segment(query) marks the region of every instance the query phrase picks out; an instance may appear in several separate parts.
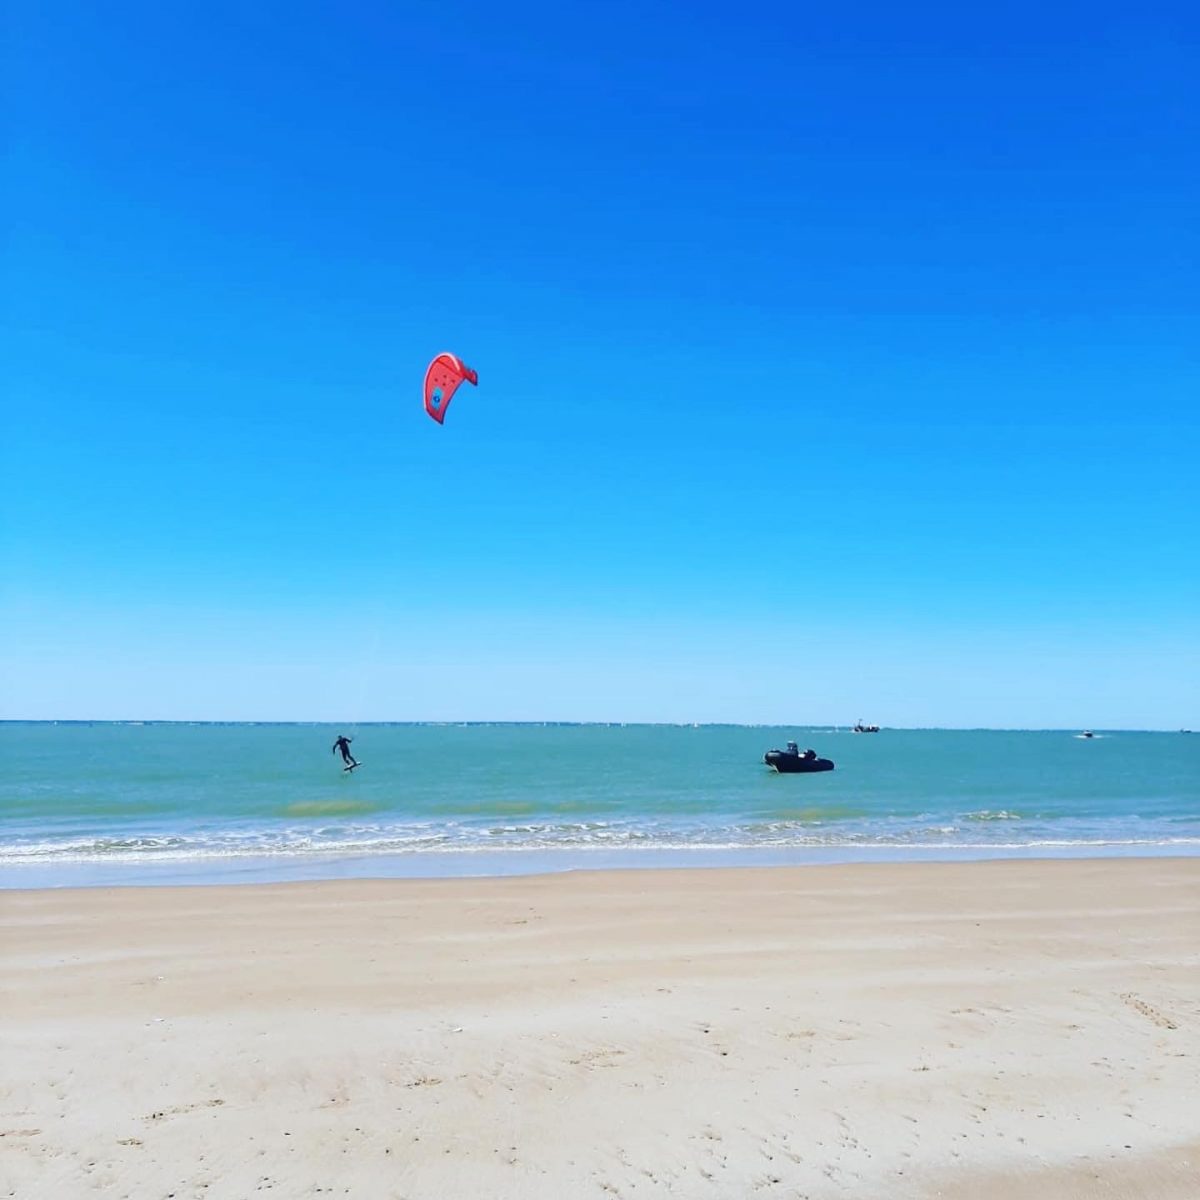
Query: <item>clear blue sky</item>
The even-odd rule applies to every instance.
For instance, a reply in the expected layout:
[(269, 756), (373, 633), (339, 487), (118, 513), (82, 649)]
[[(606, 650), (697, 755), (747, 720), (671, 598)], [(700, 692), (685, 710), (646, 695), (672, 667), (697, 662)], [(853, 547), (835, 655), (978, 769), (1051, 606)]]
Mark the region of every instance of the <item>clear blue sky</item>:
[[(1022, 726), (1200, 727), (1200, 25), (1193, 5), (932, 5), (610, 4), (38, 4), (15, 0), (6, 75), (4, 386), (0, 715), (11, 717), (705, 720)], [(424, 364), (445, 348), (480, 371), (437, 427), (420, 406)]]

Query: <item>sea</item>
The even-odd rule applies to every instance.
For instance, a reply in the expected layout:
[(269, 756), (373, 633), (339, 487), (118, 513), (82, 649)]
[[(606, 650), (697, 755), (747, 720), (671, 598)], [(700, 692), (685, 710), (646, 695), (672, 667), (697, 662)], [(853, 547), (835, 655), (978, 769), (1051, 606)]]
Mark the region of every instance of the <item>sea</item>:
[[(1181, 732), (975, 731), (889, 729), (861, 735), (848, 728), (589, 724), (293, 724), (0, 722), (0, 888), (260, 882), (355, 877), (504, 875), (585, 869), (999, 858), (1194, 855), (1200, 853), (1200, 736)], [(791, 739), (836, 762), (832, 773), (779, 775), (763, 764), (763, 753)], [(347, 773), (331, 745), (339, 732), (349, 735), (360, 768)]]

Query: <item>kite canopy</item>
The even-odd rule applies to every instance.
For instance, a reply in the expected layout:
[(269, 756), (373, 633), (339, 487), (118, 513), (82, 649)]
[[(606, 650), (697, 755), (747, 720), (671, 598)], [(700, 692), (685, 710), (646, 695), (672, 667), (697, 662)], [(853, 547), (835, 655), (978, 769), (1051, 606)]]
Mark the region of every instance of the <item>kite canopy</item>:
[(448, 353), (440, 353), (432, 361), (426, 371), (424, 386), (424, 403), (426, 412), (439, 424), (443, 423), (447, 408), (456, 390), (464, 380), (473, 385), (478, 383), (477, 373), (466, 365), (455, 355)]

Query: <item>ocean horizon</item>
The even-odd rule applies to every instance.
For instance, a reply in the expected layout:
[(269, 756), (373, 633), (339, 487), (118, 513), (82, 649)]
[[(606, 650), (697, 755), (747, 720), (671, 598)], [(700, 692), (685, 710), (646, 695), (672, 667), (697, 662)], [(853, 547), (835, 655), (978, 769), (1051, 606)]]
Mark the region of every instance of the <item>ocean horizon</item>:
[[(1027, 857), (1200, 854), (1200, 739), (1177, 731), (1057, 730), (884, 729), (856, 735), (851, 727), (551, 721), (365, 721), (359, 722), (118, 720), (0, 721), (0, 888), (254, 882), (349, 877), (497, 875), (611, 867), (745, 865)], [(777, 775), (763, 764), (762, 754), (791, 739), (835, 761), (836, 770), (820, 775)], [(346, 774), (331, 744), (344, 731), (362, 767)]]
[[(116, 725), (243, 726), (293, 726), (311, 728), (359, 727), (458, 727), (469, 726), (492, 727), (607, 727), (768, 729), (825, 730), (832, 732), (855, 732), (852, 723), (814, 722), (789, 726), (775, 722), (691, 721), (644, 721), (553, 719), (393, 719), (347, 720), (343, 724), (323, 719), (307, 719), (131, 718), (0, 718), (0, 726)], [(1060, 726), (896, 725), (877, 726), (877, 731), (1011, 733), (1016, 732), (1082, 734), (1083, 728)], [(1192, 729), (1148, 727), (1108, 728), (1092, 726), (1090, 732), (1110, 734), (1171, 733), (1194, 734)]]

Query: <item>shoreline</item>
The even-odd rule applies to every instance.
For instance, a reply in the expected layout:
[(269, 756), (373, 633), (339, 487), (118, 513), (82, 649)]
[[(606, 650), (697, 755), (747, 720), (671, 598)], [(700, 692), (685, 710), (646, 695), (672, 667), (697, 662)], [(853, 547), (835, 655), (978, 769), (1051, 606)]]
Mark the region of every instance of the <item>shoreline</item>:
[(1190, 1107), (1200, 1040), (1200, 860), (1185, 858), (835, 865), (825, 868), (604, 871), (498, 878), (351, 880), (198, 888), (7, 891), (0, 900), (7, 1037), (0, 1157), (19, 1194), (85, 1195), (112, 1186), (131, 1196), (307, 1195), (322, 1188), (353, 1197), (479, 1195), (529, 1198), (741, 1195), (859, 1197), (1152, 1195), (1163, 1200), (1193, 1196), (1200, 1146)]
[(285, 883), (314, 883), (343, 880), (496, 879), (602, 871), (712, 870), (953, 863), (1187, 859), (1200, 857), (1200, 840), (1182, 839), (1176, 842), (1109, 842), (935, 846), (835, 846), (633, 849), (512, 847), (498, 851), (464, 850), (349, 854), (334, 851), (268, 855), (236, 855), (132, 860), (128, 859), (6, 863), (0, 866), (0, 893), (65, 889), (256, 886)]

